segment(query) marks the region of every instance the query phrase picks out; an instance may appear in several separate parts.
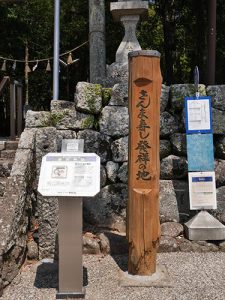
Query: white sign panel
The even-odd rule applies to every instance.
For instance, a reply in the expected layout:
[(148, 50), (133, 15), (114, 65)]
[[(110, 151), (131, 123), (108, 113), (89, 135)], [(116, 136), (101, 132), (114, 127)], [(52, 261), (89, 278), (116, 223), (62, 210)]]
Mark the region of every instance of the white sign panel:
[(67, 153), (50, 153), (43, 157), (42, 162), (39, 181), (38, 190), (43, 196), (65, 196), (78, 197), (93, 196), (97, 194), (100, 190), (100, 157), (93, 153), (79, 153), (75, 154)]
[(190, 205), (190, 209), (194, 210), (197, 209), (217, 209), (216, 194), (215, 172), (190, 172), (189, 175), (189, 187)]
[(210, 98), (208, 97), (203, 98), (201, 97), (200, 99), (196, 99), (186, 98), (186, 125), (187, 133), (191, 133), (200, 132), (202, 133), (207, 132), (211, 132), (212, 128), (211, 113), (211, 105)]

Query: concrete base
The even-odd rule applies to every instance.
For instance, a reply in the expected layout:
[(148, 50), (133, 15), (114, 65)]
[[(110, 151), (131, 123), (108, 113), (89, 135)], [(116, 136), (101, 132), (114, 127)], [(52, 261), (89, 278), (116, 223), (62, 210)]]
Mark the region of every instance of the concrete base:
[(225, 226), (216, 219), (206, 211), (202, 211), (199, 213), (186, 223), (184, 227), (186, 235), (189, 240), (225, 240)]
[(120, 271), (119, 278), (119, 285), (123, 287), (173, 287), (170, 277), (166, 268), (164, 265), (157, 265), (155, 273), (149, 276), (132, 275), (127, 272), (124, 272)]

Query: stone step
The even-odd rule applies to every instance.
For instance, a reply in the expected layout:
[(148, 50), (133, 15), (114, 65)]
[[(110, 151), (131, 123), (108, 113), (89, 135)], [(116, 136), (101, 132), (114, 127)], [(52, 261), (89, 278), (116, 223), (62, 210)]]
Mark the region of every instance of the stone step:
[(14, 140), (16, 141), (6, 141), (5, 144), (5, 150), (17, 150), (18, 146), (18, 140)]
[(2, 150), (1, 153), (1, 158), (6, 159), (10, 159), (15, 157), (16, 150)]
[(14, 160), (12, 159), (4, 159), (0, 158), (0, 177), (9, 177), (11, 169), (12, 169), (12, 167)]
[(2, 197), (4, 193), (7, 179), (5, 176), (4, 178), (0, 178), (0, 197)]

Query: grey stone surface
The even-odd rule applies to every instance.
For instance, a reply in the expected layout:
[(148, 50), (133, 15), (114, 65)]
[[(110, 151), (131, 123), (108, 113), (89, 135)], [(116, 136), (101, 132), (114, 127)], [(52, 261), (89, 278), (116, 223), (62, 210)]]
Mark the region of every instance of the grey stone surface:
[(173, 153), (177, 155), (186, 156), (187, 154), (186, 134), (182, 133), (173, 133), (175, 134), (171, 135), (170, 139), (172, 146)]
[(62, 100), (52, 100), (51, 103), (51, 108), (50, 106), (51, 113), (61, 112), (64, 111), (73, 110), (75, 109), (75, 105), (74, 102)]
[(79, 131), (77, 135), (78, 140), (79, 139), (84, 139), (84, 152), (86, 152), (95, 153), (99, 155), (101, 159), (102, 164), (103, 163), (111, 159), (111, 147), (110, 149), (111, 142), (111, 138), (106, 135), (100, 133), (93, 130), (90, 130), (86, 129), (88, 130)]
[(160, 104), (160, 112), (163, 113), (161, 112), (165, 111), (166, 108), (168, 104), (169, 99), (169, 95), (170, 87), (163, 84), (162, 85), (161, 91)]
[(58, 214), (58, 199), (53, 197), (44, 197), (38, 193), (37, 200), (37, 206), (39, 218), (39, 259), (48, 258), (52, 258), (57, 257), (57, 236)]
[(128, 109), (127, 107), (115, 106), (105, 106), (102, 111), (102, 113), (99, 122), (100, 128), (100, 132), (104, 134), (106, 134), (110, 136), (117, 137), (126, 136), (129, 132), (129, 120)]
[(217, 158), (225, 159), (225, 137), (223, 136), (219, 138), (215, 143), (215, 153)]
[(110, 181), (114, 183), (116, 182), (117, 173), (119, 166), (119, 164), (112, 161), (108, 161), (106, 164), (106, 168), (107, 176)]
[(113, 87), (115, 84), (120, 83), (124, 83), (124, 82), (128, 83), (128, 63), (123, 64), (115, 63), (110, 64), (112, 65), (107, 65), (107, 74), (106, 83), (107, 87)]
[(78, 82), (78, 83), (76, 87), (75, 102), (76, 109), (81, 111), (83, 112), (87, 112), (93, 114), (97, 114), (101, 111), (102, 105), (102, 89), (101, 85), (84, 82)]
[(114, 141), (111, 146), (112, 152), (113, 161), (116, 162), (123, 162), (128, 161), (128, 137), (123, 137), (119, 139)]
[(159, 247), (158, 252), (175, 252), (179, 250), (178, 244), (176, 239), (172, 237), (168, 236), (161, 236), (160, 241), (160, 243)]
[(166, 222), (162, 224), (161, 225), (161, 235), (164, 236), (176, 237), (183, 233), (183, 229), (184, 231), (182, 224), (175, 222)]
[(160, 140), (160, 159), (162, 159), (168, 156), (169, 156), (170, 153), (171, 155), (171, 145), (170, 141), (166, 140)]
[(28, 110), (26, 114), (26, 128), (31, 128), (44, 127), (51, 126), (52, 121), (51, 120), (51, 116), (50, 112), (45, 111), (41, 111), (37, 112), (37, 111)]
[(166, 287), (170, 287), (172, 286), (171, 282), (171, 278), (169, 276), (167, 269), (164, 265), (158, 265), (157, 263), (155, 272), (152, 274), (147, 275), (143, 276), (141, 275), (134, 275), (130, 274), (127, 272), (120, 272), (119, 275), (119, 285), (123, 287), (161, 287), (159, 288)]
[(206, 88), (206, 92), (208, 96), (211, 96), (212, 100), (212, 106), (217, 109), (225, 111), (225, 85), (211, 85)]
[(118, 173), (117, 175), (120, 181), (124, 183), (128, 183), (128, 163), (126, 162), (124, 162), (120, 168), (119, 167)]
[(84, 198), (84, 220), (89, 223), (97, 225), (99, 227), (109, 228), (112, 230), (125, 231), (126, 206), (127, 202), (127, 185), (123, 184), (113, 184), (103, 187), (99, 194), (93, 198)]
[(100, 171), (100, 183), (101, 187), (104, 187), (106, 185), (107, 177), (106, 168), (102, 165), (101, 164)]
[(38, 246), (36, 242), (34, 241), (29, 241), (27, 244), (27, 258), (32, 260), (36, 259), (36, 261), (39, 257), (38, 250)]
[(217, 199), (217, 209), (215, 210), (211, 210), (210, 213), (214, 216), (221, 222), (224, 224), (225, 224), (225, 186), (222, 186), (217, 189), (216, 197)]
[[(195, 96), (195, 89), (194, 84), (173, 84), (175, 85), (171, 85), (170, 89), (171, 97), (171, 104), (173, 109), (178, 110), (182, 110), (184, 106), (184, 101), (185, 97), (188, 97)], [(200, 95), (206, 95), (206, 90), (205, 85), (201, 84), (199, 86), (199, 91)]]
[(100, 84), (104, 81), (106, 73), (106, 56), (105, 33), (105, 0), (90, 0), (89, 3), (89, 43), (90, 49), (89, 53), (90, 59), (90, 82), (95, 83), (100, 83)]
[(25, 129), (21, 135), (18, 145), (18, 149), (29, 149), (34, 150), (35, 146), (36, 129)]
[(159, 196), (160, 206), (160, 216), (161, 222), (182, 222), (187, 221), (190, 217), (191, 213), (189, 207), (189, 201), (188, 184), (186, 181), (174, 180), (160, 180), (160, 192)]
[[(225, 298), (225, 289), (224, 285), (225, 275), (225, 267), (223, 263), (225, 258), (225, 254), (220, 252), (202, 253), (159, 253), (157, 256), (157, 262), (166, 266), (172, 283), (172, 288), (164, 287), (160, 288), (150, 287), (141, 288), (133, 287), (125, 288), (118, 285), (118, 267), (124, 271), (127, 271), (127, 255), (114, 256), (84, 255), (84, 267), (88, 274), (88, 281), (84, 280), (86, 292), (86, 298), (89, 300), (95, 299), (96, 300), (122, 300), (126, 299), (133, 300), (171, 300), (197, 300), (201, 299), (208, 300), (216, 299), (221, 300)], [(57, 273), (57, 267), (50, 263), (46, 263), (38, 262), (37, 264), (24, 266), (23, 272), (21, 272), (11, 286), (8, 287), (5, 291), (3, 299), (8, 300), (16, 299), (17, 300), (46, 300), (55, 300), (58, 280)]]
[(75, 111), (69, 111), (65, 113), (64, 113), (60, 116), (59, 117), (58, 122), (56, 118), (56, 123), (55, 125), (57, 129), (62, 130), (70, 129), (73, 130), (85, 129), (89, 129), (93, 128), (94, 120), (94, 116), (90, 114), (87, 114), (79, 112), (74, 110)]
[(100, 243), (98, 239), (92, 234), (90, 233), (86, 233), (88, 234), (83, 235), (83, 253), (86, 254), (100, 254)]
[(219, 159), (215, 161), (215, 171), (216, 183), (217, 187), (219, 187), (225, 185), (225, 160), (223, 160)]
[(41, 128), (37, 129), (36, 134), (36, 168), (37, 176), (39, 176), (40, 169), (42, 157), (48, 153), (51, 152), (57, 152), (57, 142), (56, 138), (57, 132), (56, 128), (52, 127), (47, 127), (45, 128)]
[(13, 161), (11, 160), (0, 160), (0, 177), (8, 177), (10, 174), (13, 163)]
[(33, 155), (33, 151), (29, 149), (18, 149), (16, 153), (15, 160), (11, 171), (10, 176), (22, 176), (26, 181), (34, 175), (34, 168)]
[(174, 133), (178, 131), (178, 122), (176, 118), (172, 115), (169, 113), (165, 111), (160, 116), (160, 136), (163, 137), (168, 137), (169, 135)]
[(181, 179), (187, 177), (188, 171), (187, 159), (185, 157), (181, 157), (173, 155), (169, 155), (168, 157), (162, 159), (161, 161), (160, 174), (160, 178), (163, 179)]
[(225, 112), (217, 109), (212, 108), (212, 121), (213, 133), (216, 134), (224, 134), (225, 130)]
[(112, 93), (111, 98), (109, 104), (109, 105), (116, 106), (124, 106), (128, 107), (128, 83), (126, 82), (122, 83), (115, 84), (112, 90)]

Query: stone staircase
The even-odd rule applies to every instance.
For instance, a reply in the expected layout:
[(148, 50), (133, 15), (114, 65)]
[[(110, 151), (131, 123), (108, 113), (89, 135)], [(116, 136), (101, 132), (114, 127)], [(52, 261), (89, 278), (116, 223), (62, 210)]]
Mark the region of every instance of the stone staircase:
[(3, 197), (7, 178), (10, 174), (14, 160), (16, 151), (18, 146), (18, 140), (13, 141), (7, 140), (0, 140), (0, 198)]

